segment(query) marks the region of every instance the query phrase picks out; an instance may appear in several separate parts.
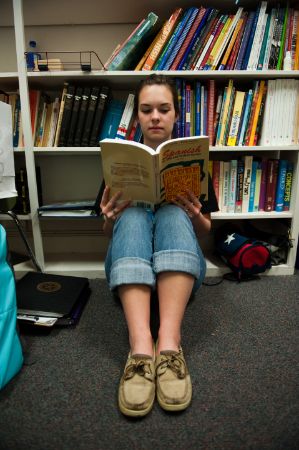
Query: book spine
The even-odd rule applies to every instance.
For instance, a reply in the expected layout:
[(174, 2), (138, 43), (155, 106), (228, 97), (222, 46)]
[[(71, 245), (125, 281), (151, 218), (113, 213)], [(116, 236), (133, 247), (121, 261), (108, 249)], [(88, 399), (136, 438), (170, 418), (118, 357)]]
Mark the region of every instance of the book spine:
[(128, 132), (129, 125), (131, 121), (133, 113), (134, 105), (134, 101), (135, 95), (131, 93), (128, 96), (125, 108), (118, 127), (116, 135), (116, 139), (125, 139)]
[(260, 6), (259, 6), (256, 11), (254, 15), (253, 21), (248, 40), (245, 53), (244, 58), (242, 65), (242, 69), (245, 70), (247, 69), (249, 59), (252, 47), (253, 41), (255, 35), (258, 18), (260, 9)]
[(228, 212), (228, 208), (229, 190), (230, 168), (230, 161), (224, 161), (223, 166), (223, 180), (222, 199), (222, 203), (221, 212), (226, 213)]
[(152, 49), (145, 62), (141, 70), (152, 70), (153, 67), (162, 50), (163, 47), (166, 43), (169, 38), (183, 11), (182, 8), (177, 8), (172, 14), (168, 20), (164, 25), (161, 31), (160, 37)]
[(287, 167), (285, 184), (284, 199), (283, 211), (289, 211), (290, 209), (291, 195), (292, 191), (293, 175), (294, 168), (293, 163), (289, 161)]
[(242, 159), (238, 159), (237, 162), (237, 176), (236, 191), (235, 212), (241, 213), (242, 211), (242, 204), (243, 192), (244, 172), (244, 160)]
[(262, 158), (261, 165), (261, 182), (259, 199), (259, 203), (258, 210), (260, 211), (264, 211), (266, 195), (267, 175), (267, 160), (266, 158)]
[(246, 49), (251, 31), (253, 24), (254, 16), (255, 14), (252, 10), (249, 14), (244, 31), (240, 47), (240, 50), (237, 57), (235, 65), (235, 70), (241, 70), (243, 67), (243, 62)]
[(242, 213), (247, 213), (249, 208), (250, 187), (251, 179), (252, 167), (253, 157), (249, 155), (248, 155), (244, 157), (244, 176), (243, 187), (242, 208)]
[(252, 126), (250, 131), (249, 142), (248, 146), (253, 146), (254, 144), (255, 136), (257, 125), (258, 119), (260, 112), (263, 96), (264, 98), (264, 93), (266, 89), (266, 85), (265, 80), (261, 80), (260, 83), (257, 99), (257, 101), (254, 112)]
[(216, 161), (213, 161), (212, 183), (217, 200), (219, 206), (219, 187), (220, 169), (220, 161), (218, 160), (214, 160)]
[(278, 160), (276, 159), (269, 159), (267, 165), (267, 177), (266, 194), (264, 210), (269, 212), (274, 210), (275, 200), (276, 185), (277, 179), (278, 164)]
[(255, 188), (254, 197), (253, 212), (258, 212), (259, 210), (259, 202), (261, 187), (261, 179), (262, 171), (261, 160), (257, 160), (256, 177)]
[(227, 213), (231, 213), (235, 212), (235, 206), (237, 190), (237, 161), (238, 160), (234, 159), (230, 161), (230, 170), (229, 183), (228, 202)]
[(98, 146), (99, 144), (99, 135), (100, 129), (104, 114), (107, 104), (110, 90), (108, 86), (102, 86), (99, 96), (99, 97), (95, 114), (93, 126), (91, 132), (90, 139), (90, 143), (89, 141), (90, 146)]
[(201, 133), (201, 83), (200, 81), (196, 81), (195, 84), (195, 135), (200, 135)]
[(215, 109), (215, 105), (216, 89), (215, 80), (209, 80), (208, 83), (208, 105), (207, 112), (208, 116), (207, 133), (209, 137), (209, 141), (210, 145), (213, 145), (215, 137), (214, 132), (214, 125)]
[(69, 84), (65, 98), (64, 108), (63, 113), (61, 124), (59, 137), (58, 146), (65, 146), (67, 142), (67, 140), (72, 111), (75, 92), (75, 86)]
[(281, 159), (279, 160), (278, 169), (277, 184), (276, 188), (275, 203), (275, 211), (280, 212), (282, 212), (284, 207), (284, 197), (286, 178), (287, 169), (288, 161), (286, 160)]
[(242, 41), (243, 35), (246, 25), (248, 17), (248, 13), (244, 12), (242, 16), (242, 24), (236, 39), (235, 44), (232, 51), (230, 55), (227, 63), (225, 67), (225, 70), (233, 70), (235, 66), (236, 62), (238, 56)]
[(192, 40), (196, 35), (195, 33), (200, 31), (203, 24), (203, 18), (206, 12), (205, 8), (201, 7), (198, 12), (194, 20), (190, 29), (187, 34), (185, 39), (176, 56), (169, 70), (180, 70), (183, 64), (185, 59), (187, 56), (192, 44)]
[(93, 87), (91, 91), (86, 117), (84, 128), (82, 136), (82, 140), (81, 144), (84, 148), (85, 147), (89, 146), (89, 143), (91, 131), (93, 126), (93, 122), (97, 105), (99, 93), (99, 87)]
[(70, 123), (68, 136), (67, 141), (67, 146), (69, 147), (73, 146), (74, 142), (74, 138), (77, 124), (80, 106), (81, 104), (83, 88), (79, 86), (78, 86), (75, 93), (74, 98), (72, 111)]
[(227, 143), (228, 146), (235, 146), (237, 141), (238, 131), (240, 123), (243, 107), (245, 95), (245, 92), (241, 91), (237, 91), (236, 93), (233, 111), (230, 129), (228, 138)]
[(82, 95), (82, 98), (80, 107), (79, 114), (76, 131), (74, 139), (74, 145), (79, 147), (81, 145), (81, 141), (85, 123), (88, 107), (90, 97), (91, 89), (88, 87), (84, 87)]
[(256, 177), (258, 162), (255, 160), (253, 160), (252, 163), (251, 175), (250, 186), (249, 198), (248, 207), (248, 212), (253, 212), (254, 210), (254, 201), (256, 185)]

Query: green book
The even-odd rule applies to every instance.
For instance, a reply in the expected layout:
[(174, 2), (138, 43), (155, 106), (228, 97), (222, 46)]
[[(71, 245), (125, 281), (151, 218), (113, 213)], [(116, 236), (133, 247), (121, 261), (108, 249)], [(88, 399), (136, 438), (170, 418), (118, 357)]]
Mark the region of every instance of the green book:
[(158, 16), (154, 12), (150, 12), (145, 20), (143, 24), (137, 31), (126, 43), (123, 47), (111, 62), (108, 67), (108, 70), (133, 70), (143, 54), (145, 49), (153, 39), (156, 34), (159, 30), (159, 20)]
[(285, 12), (283, 26), (281, 41), (280, 48), (277, 65), (276, 68), (277, 70), (281, 70), (283, 67), (284, 47), (286, 35), (286, 32), (288, 17), (289, 10), (288, 5), (285, 9)]

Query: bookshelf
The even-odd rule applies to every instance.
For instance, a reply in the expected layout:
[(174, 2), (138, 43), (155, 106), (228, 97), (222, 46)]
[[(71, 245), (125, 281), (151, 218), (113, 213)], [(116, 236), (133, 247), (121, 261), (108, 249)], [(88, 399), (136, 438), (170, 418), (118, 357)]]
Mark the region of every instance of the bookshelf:
[[(101, 231), (101, 219), (81, 219), (39, 218), (37, 214), (38, 198), (35, 166), (40, 166), (42, 175), (42, 188), (44, 203), (67, 200), (78, 200), (86, 198), (95, 198), (101, 179), (100, 149), (96, 147), (35, 147), (32, 139), (29, 104), (29, 88), (61, 93), (63, 82), (108, 84), (119, 99), (125, 99), (143, 77), (151, 72), (115, 71), (111, 72), (96, 69), (87, 74), (79, 70), (50, 72), (27, 72), (24, 59), (28, 39), (36, 39), (40, 50), (95, 50), (105, 62), (117, 43), (124, 40), (140, 20), (151, 10), (164, 19), (168, 18), (174, 7), (171, 0), (161, 2), (154, 0), (148, 5), (132, 0), (122, 5), (113, 0), (101, 2), (101, 8), (96, 0), (85, 0), (83, 9), (80, 0), (74, 0), (70, 9), (67, 0), (53, 0), (49, 5), (42, 2), (35, 4), (34, 8), (21, 0), (4, 0), (1, 5), (0, 38), (9, 38), (6, 61), (0, 62), (0, 89), (11, 91), (19, 89), (22, 105), (22, 114), (24, 138), (24, 148), (14, 148), (16, 167), (23, 165), (27, 167), (31, 214), (20, 216), (32, 241), (37, 259), (46, 272), (93, 277), (104, 277), (104, 258), (108, 243)], [(217, 226), (226, 220), (261, 219), (272, 221), (283, 218), (290, 226), (294, 247), (290, 249), (287, 264), (274, 267), (269, 271), (269, 275), (291, 275), (294, 271), (299, 229), (298, 197), (299, 193), (299, 144), (290, 146), (211, 147), (211, 159), (228, 159), (235, 155), (250, 154), (278, 158), (286, 156), (294, 162), (294, 176), (290, 211), (285, 212), (231, 213), (218, 212), (213, 214), (213, 226)], [(298, 78), (299, 71), (248, 70), (232, 71), (167, 71), (162, 73), (192, 81), (213, 79), (224, 85), (230, 78), (241, 84), (247, 85), (252, 80), (285, 79)], [(228, 270), (211, 255), (213, 244), (211, 235), (204, 243), (208, 264), (207, 276), (217, 276)], [(21, 251), (9, 220), (0, 215), (0, 221), (5, 222), (12, 248)], [(20, 263), (15, 267), (17, 278), (34, 269), (30, 263)], [(222, 10), (236, 10), (235, 5), (227, 1), (214, 1), (208, 3)], [(192, 1), (182, 0), (179, 6), (186, 7), (192, 6)], [(252, 2), (244, 1), (239, 6), (252, 7)], [(269, 6), (275, 2), (268, 1)]]

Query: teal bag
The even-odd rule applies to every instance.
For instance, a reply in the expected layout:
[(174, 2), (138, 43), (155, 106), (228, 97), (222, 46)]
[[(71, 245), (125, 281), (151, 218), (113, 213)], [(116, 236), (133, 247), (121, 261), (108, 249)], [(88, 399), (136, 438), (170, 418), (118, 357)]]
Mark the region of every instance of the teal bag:
[(16, 326), (17, 320), (17, 307), (16, 298), (15, 279), (12, 269), (7, 261), (7, 246), (6, 233), (3, 227), (0, 224), (0, 390), (19, 372), (23, 364), (23, 352)]

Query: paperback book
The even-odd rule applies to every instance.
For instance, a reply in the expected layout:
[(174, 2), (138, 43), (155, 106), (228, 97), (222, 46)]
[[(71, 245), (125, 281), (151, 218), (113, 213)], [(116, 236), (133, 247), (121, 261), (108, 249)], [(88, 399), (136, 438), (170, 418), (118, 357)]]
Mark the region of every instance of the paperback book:
[(104, 182), (111, 188), (111, 196), (119, 191), (123, 192), (122, 198), (131, 199), (132, 204), (153, 209), (159, 205), (170, 202), (179, 194), (183, 195), (189, 189), (201, 200), (208, 200), (208, 176), (209, 140), (208, 136), (197, 136), (171, 139), (158, 146), (156, 151), (146, 145), (132, 141), (105, 139), (100, 142)]

